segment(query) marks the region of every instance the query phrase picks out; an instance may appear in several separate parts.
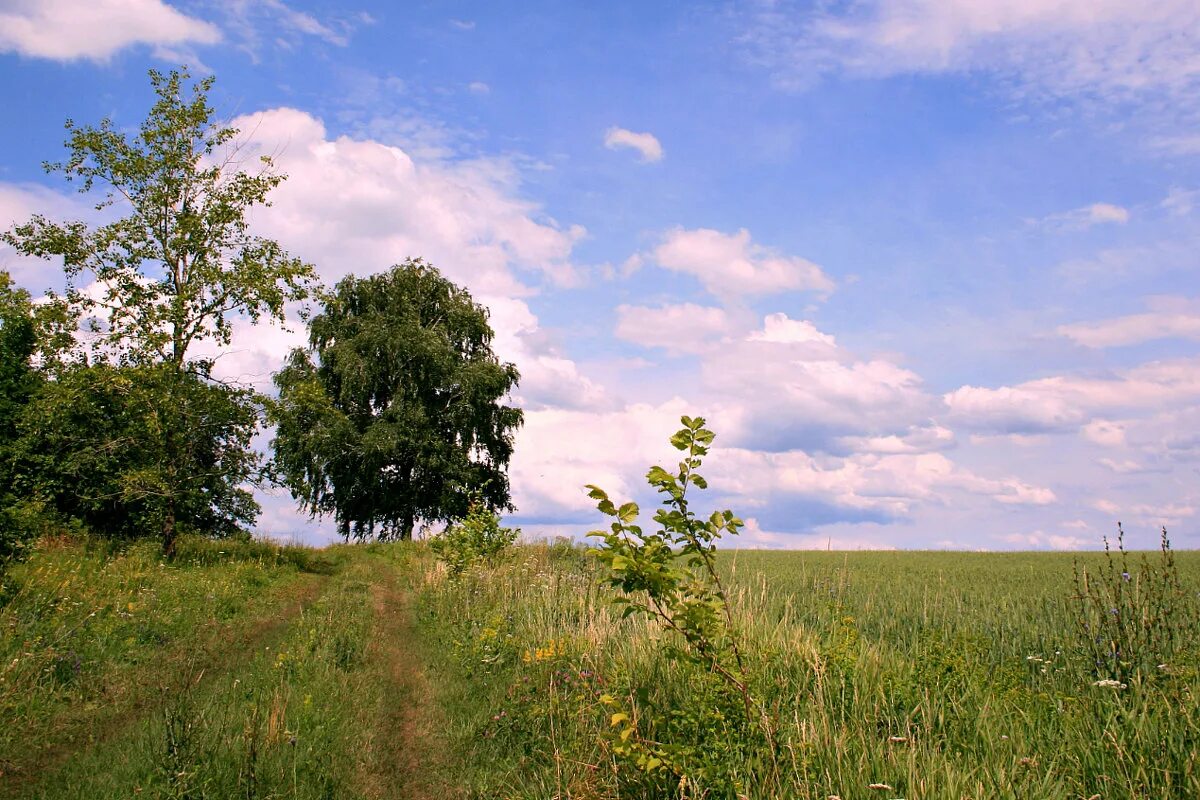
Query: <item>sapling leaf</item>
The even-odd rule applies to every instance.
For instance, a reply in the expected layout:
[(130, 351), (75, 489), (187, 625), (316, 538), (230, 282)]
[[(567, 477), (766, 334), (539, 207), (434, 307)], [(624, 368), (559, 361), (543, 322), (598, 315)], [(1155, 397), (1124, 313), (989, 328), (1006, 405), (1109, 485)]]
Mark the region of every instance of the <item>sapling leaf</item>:
[(638, 516), (639, 508), (637, 504), (633, 502), (626, 502), (620, 506), (617, 512), (617, 517), (623, 522), (629, 522), (633, 520)]

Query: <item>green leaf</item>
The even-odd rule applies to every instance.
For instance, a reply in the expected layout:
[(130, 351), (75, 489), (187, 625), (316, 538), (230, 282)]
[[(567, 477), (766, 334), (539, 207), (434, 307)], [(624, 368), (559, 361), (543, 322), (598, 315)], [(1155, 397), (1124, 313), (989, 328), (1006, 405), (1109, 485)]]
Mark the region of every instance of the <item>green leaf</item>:
[(638, 516), (639, 508), (637, 504), (633, 502), (626, 502), (617, 511), (617, 518), (626, 523), (633, 521)]
[(588, 495), (591, 499), (600, 500), (608, 499), (607, 493), (602, 489), (594, 485), (588, 484), (585, 488), (589, 489)]

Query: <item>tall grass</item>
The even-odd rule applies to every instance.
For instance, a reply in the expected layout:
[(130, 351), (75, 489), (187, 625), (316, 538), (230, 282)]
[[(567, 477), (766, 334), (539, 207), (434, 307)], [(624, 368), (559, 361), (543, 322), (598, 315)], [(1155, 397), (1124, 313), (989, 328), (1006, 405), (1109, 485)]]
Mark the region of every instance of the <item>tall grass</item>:
[[(1182, 648), (1154, 683), (1100, 684), (1073, 605), (1072, 556), (1055, 554), (809, 553), (732, 552), (720, 564), (732, 583), (737, 625), (746, 638), (755, 683), (779, 721), (786, 796), (801, 798), (1019, 798), (1040, 797), (1167, 798), (1200, 796), (1200, 711), (1197, 649)], [(640, 774), (612, 752), (611, 724), (600, 696), (610, 693), (669, 720), (660, 726), (681, 746), (697, 748), (689, 763), (708, 766), (728, 779), (727, 795), (761, 796), (755, 765), (767, 757), (732, 738), (709, 678), (669, 658), (658, 633), (640, 621), (617, 619), (588, 559), (574, 550), (523, 547), (510, 563), (451, 582), (430, 562), (424, 580), (425, 631), (445, 670), (453, 732), (469, 766), (463, 775), (478, 797), (594, 797), (717, 796), (699, 775), (675, 776), (669, 784)], [(1200, 556), (1187, 552), (1176, 559), (1191, 602), (1178, 605), (1179, 623), (1195, 641), (1200, 629), (1195, 603)], [(1099, 570), (1104, 561), (1085, 559), (1084, 567)]]
[(228, 646), (228, 637), (279, 602), (279, 593), (300, 579), (298, 568), (322, 556), (299, 548), (282, 548), (258, 542), (183, 540), (177, 560), (165, 563), (155, 542), (142, 542), (116, 549), (107, 543), (63, 538), (43, 543), (27, 561), (8, 570), (0, 615), (0, 769), (11, 777), (28, 771), (31, 761), (48, 748), (71, 747), (94, 738), (120, 715), (147, 701), (148, 684), (171, 682), (169, 673), (186, 660), (202, 660), (205, 654), (215, 658)]
[(164, 798), (353, 798), (366, 710), (381, 687), (363, 667), (371, 622), (369, 590), (372, 564), (360, 559), (335, 576), (322, 595), (292, 618), (283, 636), (258, 648), (245, 665), (201, 684), (198, 673), (180, 691), (162, 699), (156, 710), (127, 733), (79, 755), (37, 787), (36, 796), (47, 798), (115, 798), (136, 795)]

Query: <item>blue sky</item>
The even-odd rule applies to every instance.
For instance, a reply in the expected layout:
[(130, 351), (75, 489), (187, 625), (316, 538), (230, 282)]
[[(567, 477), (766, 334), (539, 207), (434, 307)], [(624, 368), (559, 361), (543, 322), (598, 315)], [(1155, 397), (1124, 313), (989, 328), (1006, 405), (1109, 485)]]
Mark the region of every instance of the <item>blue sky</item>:
[[(38, 213), (86, 218), (88, 204), (38, 165), (60, 157), (65, 118), (135, 127), (151, 101), (145, 70), (183, 64), (218, 78), (213, 102), (239, 128), (246, 153), (270, 153), (289, 178), (253, 224), (316, 266), (325, 280), (380, 270), (411, 255), (425, 256), (491, 308), (500, 354), (520, 367), (526, 420), (512, 468), (516, 523), (532, 535), (579, 534), (599, 522), (581, 487), (591, 481), (642, 500), (645, 467), (673, 456), (665, 441), (682, 413), (706, 415), (719, 438), (708, 469), (711, 499), (752, 520), (743, 545), (782, 547), (1094, 548), (1121, 518), (1134, 544), (1150, 545), (1164, 523), (1178, 546), (1200, 546), (1200, 264), (1200, 7), (1193, 0), (1140, 4), (1118, 0), (899, 0), (889, 3), (319, 3), (231, 0), (0, 0), (0, 94), (9, 124), (0, 127), (0, 225)], [(239, 327), (233, 350), (219, 360), (226, 375), (262, 385), (303, 332)], [(295, 513), (286, 497), (264, 496), (264, 532), (323, 542), (330, 530)], [(0, 251), (0, 264), (36, 293), (56, 283), (58, 267)]]

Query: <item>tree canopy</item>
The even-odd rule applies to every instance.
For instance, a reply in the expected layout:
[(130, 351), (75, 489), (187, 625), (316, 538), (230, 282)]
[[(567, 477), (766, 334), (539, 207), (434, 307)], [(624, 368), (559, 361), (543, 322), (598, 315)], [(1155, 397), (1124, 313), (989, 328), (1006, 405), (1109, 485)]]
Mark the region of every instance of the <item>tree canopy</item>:
[[(81, 221), (62, 223), (37, 215), (0, 235), (22, 255), (62, 258), (66, 279), (65, 295), (51, 298), (60, 322), (85, 319), (88, 346), (71, 337), (57, 341), (82, 352), (62, 362), (46, 361), (60, 373), (34, 398), (21, 431), (29, 491), (48, 499), (65, 515), (82, 515), (103, 529), (160, 531), (166, 553), (173, 553), (177, 524), (220, 534), (233, 523), (254, 521), (258, 508), (240, 484), (257, 476), (258, 458), (249, 445), (260, 415), (255, 393), (213, 380), (213, 360), (193, 356), (199, 342), (230, 343), (235, 319), (284, 321), (288, 302), (306, 298), (314, 268), (289, 254), (277, 242), (252, 234), (246, 215), (252, 207), (266, 205), (268, 193), (284, 179), (267, 156), (254, 159), (252, 171), (245, 171), (235, 129), (217, 120), (208, 99), (212, 77), (191, 84), (186, 69), (165, 74), (152, 70), (149, 77), (157, 98), (135, 135), (121, 132), (107, 118), (95, 127), (66, 122), (68, 158), (45, 166), (48, 172), (60, 172), (84, 193), (100, 192), (97, 208), (125, 214), (95, 227)], [(78, 498), (69, 489), (75, 476), (93, 479)]]
[(60, 172), (82, 192), (103, 191), (97, 210), (110, 206), (128, 213), (115, 221), (92, 227), (81, 221), (62, 223), (37, 215), (0, 236), (23, 255), (62, 258), (67, 280), (67, 302), (81, 313), (92, 315), (94, 339), (100, 357), (134, 363), (169, 362), (183, 369), (193, 344), (209, 339), (228, 345), (235, 315), (284, 321), (286, 302), (304, 297), (314, 269), (286, 252), (277, 242), (251, 234), (246, 216), (251, 207), (267, 204), (267, 194), (285, 179), (267, 156), (258, 157), (254, 174), (243, 171), (236, 130), (217, 121), (208, 99), (213, 77), (194, 83), (190, 97), (184, 95), (188, 71), (149, 71), (157, 99), (136, 135), (125, 135), (106, 119), (97, 126), (79, 126), (68, 119), (67, 160), (44, 165), (48, 172)]
[(271, 416), (279, 428), (273, 442), (275, 467), (302, 507), (314, 515), (332, 514), (345, 538), (411, 538), (416, 520), (445, 521), (463, 517), (475, 492), (487, 509), (511, 508), (506, 470), (513, 450), (513, 436), (523, 419), (521, 411), (500, 402), (516, 385), (520, 377), (514, 365), (500, 362), (490, 347), (493, 336), (486, 310), (433, 267), (418, 259), (405, 262), (385, 273), (364, 278), (347, 277), (322, 299), (323, 310), (310, 321), (310, 349), (293, 351), (275, 379), (280, 398)]

